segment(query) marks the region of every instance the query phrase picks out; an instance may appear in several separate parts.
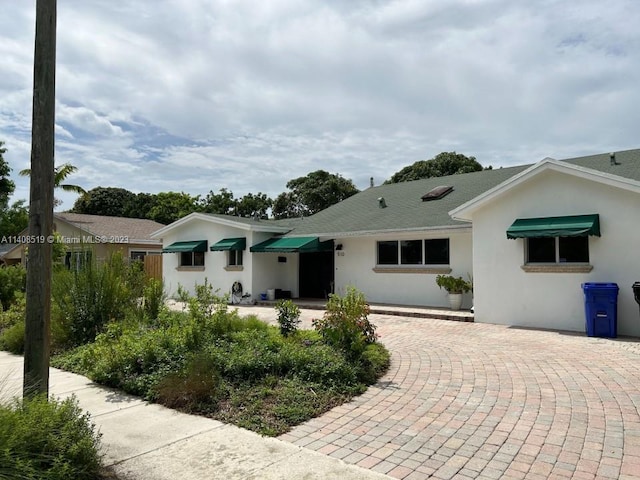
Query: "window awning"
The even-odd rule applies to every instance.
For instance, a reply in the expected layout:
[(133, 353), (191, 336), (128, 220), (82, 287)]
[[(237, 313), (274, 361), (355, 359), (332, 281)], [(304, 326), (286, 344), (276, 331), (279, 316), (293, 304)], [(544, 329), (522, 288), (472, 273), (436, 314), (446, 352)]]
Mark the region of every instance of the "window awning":
[(517, 219), (507, 230), (507, 238), (511, 239), (520, 238), (551, 237), (567, 237), (586, 236), (591, 235), (600, 236), (599, 214), (591, 214), (589, 215), (565, 216), (554, 217), (532, 218)]
[(280, 237), (278, 238), (272, 238), (251, 247), (249, 251), (256, 253), (266, 253), (270, 252), (283, 253), (331, 251), (333, 248), (333, 241), (329, 240), (321, 243), (317, 237)]
[(226, 238), (219, 241), (210, 247), (210, 251), (218, 251), (241, 250), (246, 250), (246, 237), (241, 237), (239, 238)]
[(162, 250), (163, 253), (190, 252), (205, 252), (207, 249), (207, 240), (200, 240), (196, 241), (188, 241), (176, 242), (170, 245)]

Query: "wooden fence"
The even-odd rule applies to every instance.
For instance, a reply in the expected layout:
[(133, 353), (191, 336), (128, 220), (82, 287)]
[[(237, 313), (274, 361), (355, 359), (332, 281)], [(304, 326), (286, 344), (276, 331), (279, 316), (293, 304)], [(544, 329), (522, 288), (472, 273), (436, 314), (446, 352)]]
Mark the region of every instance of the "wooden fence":
[(145, 255), (144, 260), (144, 267), (145, 273), (148, 278), (152, 278), (162, 280), (162, 255)]

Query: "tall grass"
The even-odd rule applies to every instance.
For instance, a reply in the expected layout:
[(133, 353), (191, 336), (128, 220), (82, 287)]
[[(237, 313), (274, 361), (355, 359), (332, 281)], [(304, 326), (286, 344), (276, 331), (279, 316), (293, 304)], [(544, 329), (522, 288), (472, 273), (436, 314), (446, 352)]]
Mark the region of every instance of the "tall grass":
[(59, 401), (42, 397), (36, 397), (26, 400), (16, 400), (10, 405), (0, 405), (0, 480), (65, 480), (69, 479), (86, 480), (93, 480), (98, 477), (101, 466), (101, 456), (99, 452), (100, 437), (87, 415), (81, 412), (74, 398)]
[(52, 295), (62, 327), (68, 334), (68, 340), (71, 345), (78, 345), (93, 341), (109, 322), (123, 320), (128, 312), (136, 306), (137, 297), (142, 293), (141, 277), (133, 271), (121, 254), (114, 254), (105, 261), (100, 263), (92, 259), (80, 267), (67, 270), (58, 270), (54, 276)]

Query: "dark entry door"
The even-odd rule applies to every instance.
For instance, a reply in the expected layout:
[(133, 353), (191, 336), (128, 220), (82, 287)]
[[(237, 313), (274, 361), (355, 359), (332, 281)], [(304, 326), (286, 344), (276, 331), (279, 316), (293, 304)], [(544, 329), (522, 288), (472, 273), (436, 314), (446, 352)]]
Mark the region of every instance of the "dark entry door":
[(300, 297), (305, 298), (327, 298), (332, 291), (331, 287), (334, 280), (334, 251), (327, 251), (325, 252), (300, 253), (299, 280), (300, 278)]

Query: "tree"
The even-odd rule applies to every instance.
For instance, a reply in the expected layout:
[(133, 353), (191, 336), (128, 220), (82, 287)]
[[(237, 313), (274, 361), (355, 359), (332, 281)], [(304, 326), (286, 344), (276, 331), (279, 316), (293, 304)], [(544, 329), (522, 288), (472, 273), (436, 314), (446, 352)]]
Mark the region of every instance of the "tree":
[(194, 197), (184, 192), (179, 193), (175, 192), (161, 192), (156, 195), (156, 202), (149, 212), (149, 218), (157, 222), (164, 224), (169, 224), (185, 216), (198, 210), (199, 196)]
[(233, 193), (225, 188), (219, 190), (220, 193), (217, 194), (212, 191), (209, 192), (204, 199), (200, 200), (198, 208), (205, 213), (222, 214), (233, 215), (236, 210), (237, 202), (234, 198)]
[[(82, 187), (71, 184), (62, 184), (63, 181), (70, 175), (79, 169), (69, 163), (64, 164), (54, 168), (54, 188), (59, 188), (67, 192), (72, 192), (80, 194), (87, 193)], [(31, 169), (24, 169), (18, 173), (22, 176), (31, 176)]]
[(152, 208), (156, 205), (157, 197), (155, 194), (145, 193), (138, 193), (133, 197), (127, 196), (127, 201), (125, 202), (123, 215), (130, 218), (150, 218), (149, 214)]
[(462, 154), (459, 154), (455, 152), (442, 152), (432, 159), (418, 161), (409, 166), (405, 167), (393, 175), (384, 184), (397, 183), (428, 178), (480, 171), (483, 169), (482, 165), (476, 161), (475, 157), (468, 157)]
[(80, 213), (97, 215), (114, 216), (123, 217), (127, 210), (131, 211), (131, 205), (136, 201), (136, 194), (125, 189), (112, 187), (97, 187), (92, 189), (76, 200), (71, 211), (74, 213)]
[(312, 215), (357, 193), (357, 189), (351, 180), (346, 179), (339, 175), (329, 173), (323, 170), (317, 170), (305, 176), (290, 180), (286, 185), (290, 191), (280, 194), (276, 199), (273, 205), (273, 214), (275, 218), (287, 218)]
[(255, 195), (250, 193), (247, 194), (237, 201), (236, 206), (236, 215), (247, 217), (257, 216), (264, 219), (268, 218), (267, 212), (274, 202), (265, 194), (261, 192)]
[(18, 200), (12, 204), (9, 208), (0, 211), (0, 238), (6, 236), (14, 236), (20, 234), (28, 225), (29, 214), (28, 209), (25, 205), (25, 200)]
[(11, 169), (6, 161), (5, 161), (3, 156), (7, 149), (3, 147), (4, 142), (0, 140), (0, 210), (3, 210), (7, 208), (9, 198), (15, 190), (15, 183), (9, 179)]
[[(62, 183), (68, 176), (77, 171), (78, 168), (68, 163), (64, 164), (54, 168), (54, 188), (59, 188), (66, 192), (72, 192), (80, 194), (85, 194), (86, 192), (83, 188), (77, 185), (69, 184), (64, 184)], [(23, 169), (18, 174), (22, 176), (31, 176), (31, 169)], [(55, 199), (55, 205), (59, 205), (61, 202)]]

